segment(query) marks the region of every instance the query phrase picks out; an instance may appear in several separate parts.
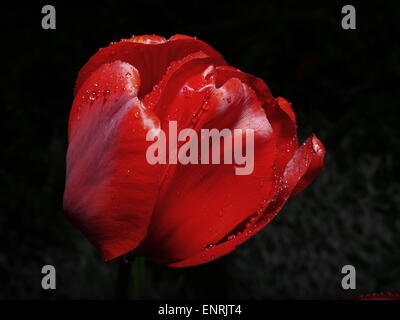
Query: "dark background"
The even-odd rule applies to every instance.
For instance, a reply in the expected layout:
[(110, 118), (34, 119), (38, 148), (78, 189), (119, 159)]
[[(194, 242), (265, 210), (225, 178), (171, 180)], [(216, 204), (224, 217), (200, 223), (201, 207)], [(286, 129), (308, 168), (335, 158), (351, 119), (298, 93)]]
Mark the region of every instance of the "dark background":
[[(328, 151), (325, 170), (308, 189), (292, 200), (268, 226), (232, 253), (207, 265), (183, 269), (173, 269), (146, 261), (144, 298), (255, 298), (259, 299), (340, 298), (381, 291), (400, 291), (400, 251), (399, 119), (397, 112), (399, 105), (400, 56), (399, 41), (400, 7), (393, 2), (348, 2), (357, 8), (357, 30), (341, 29), (341, 9), (347, 2), (332, 2), (328, 5), (303, 2), (269, 1), (254, 3), (247, 1), (214, 2), (190, 1), (175, 5), (169, 1), (121, 1), (63, 3), (50, 1), (4, 8), (2, 15), (2, 83), (1, 87), (0, 246), (0, 298), (34, 299), (113, 298), (117, 262), (103, 263), (91, 245), (63, 216), (62, 199), (64, 185), (67, 123), (75, 78), (79, 70), (92, 54), (112, 41), (140, 34), (158, 34), (168, 37), (178, 32), (195, 36), (211, 45), (223, 55), (229, 64), (265, 80), (275, 96), (282, 96), (291, 101), (298, 117), (299, 135), (302, 140), (314, 131), (324, 143)], [(51, 264), (57, 268), (57, 291), (41, 290), (41, 266)], [(357, 290), (344, 291), (341, 287), (341, 267), (347, 264), (355, 265), (357, 272)], [(41, 7), (52, 3), (57, 9), (57, 30), (41, 29)]]

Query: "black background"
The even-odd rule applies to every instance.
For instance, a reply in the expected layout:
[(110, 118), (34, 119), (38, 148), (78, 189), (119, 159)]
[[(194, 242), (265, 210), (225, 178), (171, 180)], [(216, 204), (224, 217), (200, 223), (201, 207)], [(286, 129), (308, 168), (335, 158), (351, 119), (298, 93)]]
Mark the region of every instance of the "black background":
[[(75, 78), (79, 70), (92, 54), (112, 41), (140, 34), (158, 34), (167, 37), (179, 33), (195, 36), (208, 43), (221, 53), (230, 65), (262, 78), (269, 86), (274, 96), (283, 96), (291, 102), (298, 117), (299, 135), (303, 141), (312, 131), (316, 133), (328, 150), (325, 170), (309, 188), (291, 201), (267, 227), (231, 254), (206, 265), (176, 270), (146, 261), (144, 298), (209, 298), (256, 299), (340, 298), (375, 292), (400, 290), (400, 241), (399, 128), (400, 122), (398, 118), (400, 65), (399, 33), (400, 7), (394, 2), (351, 2), (357, 11), (357, 30), (341, 29), (341, 9), (347, 2), (331, 2), (325, 5), (308, 2), (190, 1), (180, 3), (146, 0), (147, 1), (43, 2), (28, 5), (18, 3), (4, 9), (2, 16), (2, 83), (1, 87), (0, 246), (0, 298), (33, 299), (113, 298), (117, 263), (102, 263), (95, 250), (63, 216), (62, 197), (64, 185), (67, 123)], [(52, 263), (57, 269), (57, 291), (41, 290), (41, 266)], [(349, 292), (341, 288), (341, 267), (347, 264), (355, 265), (357, 272), (357, 289)], [(41, 29), (41, 7), (53, 3), (57, 12), (57, 30)]]

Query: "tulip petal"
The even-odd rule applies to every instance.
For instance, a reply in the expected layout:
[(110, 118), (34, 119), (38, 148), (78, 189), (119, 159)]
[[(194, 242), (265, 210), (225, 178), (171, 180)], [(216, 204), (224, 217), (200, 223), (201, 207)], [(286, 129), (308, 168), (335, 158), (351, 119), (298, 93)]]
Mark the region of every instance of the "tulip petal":
[[(235, 175), (235, 164), (206, 164), (170, 165), (167, 174), (163, 179), (159, 197), (147, 236), (137, 250), (137, 254), (144, 252), (155, 260), (165, 263), (171, 263), (188, 258), (195, 252), (203, 251), (206, 246), (219, 241), (233, 228), (261, 208), (272, 192), (272, 169), (274, 158), (275, 144), (272, 138), (272, 130), (261, 104), (253, 90), (246, 84), (237, 79), (231, 79), (217, 89), (214, 78), (208, 74), (213, 71), (213, 66), (199, 64), (197, 68), (190, 67), (197, 72), (190, 77), (185, 76), (186, 81), (176, 87), (170, 80), (167, 85), (175, 89), (166, 96), (168, 103), (160, 102), (163, 106), (169, 105), (163, 119), (173, 120), (178, 119), (178, 125), (183, 128), (190, 127), (198, 132), (202, 129), (255, 129), (255, 145), (254, 172), (249, 175)], [(194, 122), (191, 113), (195, 113)], [(175, 113), (177, 106), (180, 111)], [(189, 100), (186, 95), (190, 92)]]
[(274, 165), (276, 177), (280, 177), (287, 164), (294, 154), (298, 146), (298, 142), (296, 130), (296, 120), (295, 115), (288, 101), (285, 98), (277, 97), (273, 103), (265, 107), (268, 119), (271, 123), (273, 129), (277, 147), (276, 150), (276, 156)]
[(82, 85), (75, 98), (70, 119), (66, 183), (64, 195), (64, 208), (68, 217), (100, 251), (103, 259), (108, 260), (121, 255), (135, 248), (145, 236), (155, 203), (159, 184), (159, 167), (147, 163), (145, 155), (149, 143), (145, 139), (148, 130), (161, 128), (158, 119), (144, 106), (136, 96), (140, 80), (137, 71), (127, 63), (118, 61), (100, 66)]
[(276, 152), (275, 172), (276, 176), (280, 176), (282, 173), (286, 165), (293, 155), (298, 145), (296, 130), (296, 118), (289, 102), (285, 99), (281, 97), (274, 99), (268, 87), (262, 79), (256, 77), (229, 66), (223, 65), (217, 67), (218, 73), (216, 82), (217, 86), (231, 78), (237, 78), (250, 86), (256, 93), (259, 98), (262, 102), (267, 115), (267, 117), (273, 129), (277, 147)]
[(138, 96), (142, 97), (152, 90), (153, 86), (159, 82), (169, 65), (173, 62), (181, 59), (194, 52), (202, 51), (213, 59), (216, 64), (226, 64), (224, 60), (220, 54), (204, 42), (190, 37), (185, 38), (177, 36), (168, 40), (163, 41), (164, 37), (154, 36), (141, 36), (111, 44), (110, 46), (101, 49), (89, 59), (89, 61), (84, 65), (79, 73), (76, 83), (75, 94), (87, 78), (97, 69), (105, 63), (109, 63), (118, 60), (127, 62), (136, 68), (141, 76), (142, 80), (142, 84)]
[(295, 196), (302, 191), (318, 176), (322, 169), (324, 164), (324, 159), (326, 152), (325, 148), (320, 140), (313, 134), (307, 141), (307, 143), (312, 146), (313, 151), (308, 151), (308, 155), (312, 158), (309, 161), (308, 168), (305, 174), (301, 178), (291, 193), (291, 197)]
[(205, 263), (218, 258), (230, 252), (249, 238), (259, 231), (274, 218), (297, 188), (301, 188), (303, 179), (310, 183), (310, 178), (315, 178), (315, 173), (320, 171), (323, 161), (325, 150), (321, 142), (313, 135), (300, 147), (296, 151), (293, 157), (286, 166), (283, 177), (279, 180), (279, 186), (273, 199), (268, 204), (265, 210), (261, 216), (256, 214), (236, 228), (220, 242), (203, 250), (198, 251), (198, 253), (186, 259), (168, 264), (173, 267), (186, 267)]

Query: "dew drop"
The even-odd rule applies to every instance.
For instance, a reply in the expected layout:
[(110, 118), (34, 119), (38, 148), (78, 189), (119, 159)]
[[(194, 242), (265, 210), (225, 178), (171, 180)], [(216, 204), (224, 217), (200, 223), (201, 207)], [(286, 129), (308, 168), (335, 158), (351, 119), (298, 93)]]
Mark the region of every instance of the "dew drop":
[(189, 97), (190, 95), (189, 89), (185, 86), (182, 88), (182, 92), (185, 97)]

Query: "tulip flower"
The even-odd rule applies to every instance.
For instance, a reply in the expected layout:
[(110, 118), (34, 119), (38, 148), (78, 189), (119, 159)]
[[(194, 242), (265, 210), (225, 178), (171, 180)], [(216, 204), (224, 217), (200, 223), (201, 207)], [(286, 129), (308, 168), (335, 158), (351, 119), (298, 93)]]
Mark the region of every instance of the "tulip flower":
[[(69, 122), (66, 183), (64, 197), (64, 208), (67, 216), (99, 251), (103, 260), (110, 260), (130, 252), (169, 266), (184, 267), (207, 263), (230, 252), (269, 223), (277, 214), (288, 200), (308, 186), (317, 176), (323, 167), (325, 148), (314, 134), (299, 146), (296, 131), (296, 118), (289, 102), (281, 97), (273, 97), (267, 85), (260, 79), (229, 66), (218, 52), (202, 41), (183, 35), (176, 35), (167, 40), (162, 37), (153, 35), (135, 37), (111, 44), (95, 53), (78, 73)], [(201, 149), (203, 129), (232, 133), (232, 145), (236, 140), (245, 149), (252, 142), (254, 148), (252, 173), (238, 175), (236, 169), (244, 166), (235, 158), (231, 161), (187, 163), (172, 161), (161, 163), (149, 162), (145, 155), (156, 141), (166, 141), (166, 151), (171, 157), (171, 145), (176, 144), (175, 153), (186, 144), (175, 135), (186, 128), (190, 138), (199, 143), (191, 151)], [(226, 148), (221, 148), (221, 159), (230, 158), (229, 142)], [(253, 140), (246, 140), (246, 132), (253, 133)], [(172, 134), (171, 123), (175, 126)]]
[(391, 292), (387, 292), (385, 293), (379, 293), (367, 294), (357, 297), (346, 298), (348, 299), (346, 300), (400, 300), (400, 294), (398, 293)]

